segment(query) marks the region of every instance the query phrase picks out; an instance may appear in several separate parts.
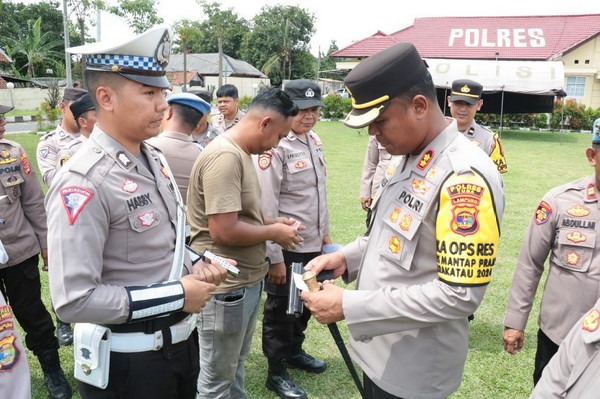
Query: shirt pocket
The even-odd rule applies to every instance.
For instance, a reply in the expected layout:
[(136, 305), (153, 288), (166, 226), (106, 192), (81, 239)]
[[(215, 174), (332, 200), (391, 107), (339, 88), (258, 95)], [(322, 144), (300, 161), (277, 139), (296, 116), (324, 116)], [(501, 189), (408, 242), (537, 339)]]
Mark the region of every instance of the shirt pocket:
[(558, 235), (558, 254), (557, 265), (562, 268), (577, 272), (587, 272), (592, 262), (594, 249), (596, 242), (596, 231), (561, 229)]
[(127, 235), (127, 256), (129, 261), (133, 263), (138, 263), (158, 259), (166, 256), (172, 246), (165, 238), (158, 227), (163, 223), (163, 213), (154, 207), (146, 207), (128, 214), (130, 229)]
[(382, 226), (382, 230), (378, 244), (380, 256), (390, 261), (406, 270), (410, 270), (412, 265), (419, 237), (416, 233), (420, 226), (421, 222), (420, 218), (414, 217), (415, 215), (407, 212), (399, 207), (394, 207), (386, 218)]
[(314, 182), (313, 165), (310, 159), (306, 157), (302, 158), (291, 160), (286, 163), (287, 171), (287, 191), (298, 191), (303, 190), (311, 186)]
[(19, 200), (21, 193), (21, 184), (25, 182), (22, 176), (18, 173), (14, 173), (7, 176), (4, 176), (0, 179), (4, 188), (5, 195), (7, 195), (7, 199), (11, 204)]

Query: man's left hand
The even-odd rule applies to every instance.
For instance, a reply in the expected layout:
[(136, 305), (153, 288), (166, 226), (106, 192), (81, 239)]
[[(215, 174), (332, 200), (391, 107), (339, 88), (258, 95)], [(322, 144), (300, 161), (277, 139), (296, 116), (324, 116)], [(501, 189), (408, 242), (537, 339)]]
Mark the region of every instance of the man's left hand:
[(329, 324), (343, 320), (344, 320), (343, 308), (342, 304), (343, 300), (343, 288), (339, 287), (332, 282), (334, 281), (325, 281), (322, 286), (322, 290), (315, 292), (303, 291), (301, 297), (304, 302), (318, 322), (325, 324)]

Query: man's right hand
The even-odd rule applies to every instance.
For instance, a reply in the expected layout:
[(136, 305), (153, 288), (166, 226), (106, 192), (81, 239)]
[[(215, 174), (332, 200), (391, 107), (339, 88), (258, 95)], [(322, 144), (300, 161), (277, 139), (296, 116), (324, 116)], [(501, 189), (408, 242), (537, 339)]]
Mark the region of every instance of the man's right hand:
[(215, 284), (203, 282), (203, 277), (197, 274), (189, 274), (182, 277), (180, 281), (184, 289), (184, 306), (182, 310), (187, 313), (200, 313), (208, 300), (210, 299), (212, 293), (216, 288)]
[(510, 328), (509, 327), (505, 327), (503, 332), (504, 348), (507, 352), (514, 355), (523, 348), (524, 344), (524, 331)]
[(309, 261), (305, 267), (306, 270), (311, 270), (317, 275), (323, 270), (333, 270), (333, 277), (334, 279), (343, 275), (347, 268), (345, 257), (342, 251), (336, 251), (329, 254), (319, 256)]
[[(270, 226), (276, 226), (276, 232), (272, 238), (272, 242), (273, 241), (281, 246), (285, 250), (294, 250), (296, 247), (296, 245), (303, 241), (303, 238), (298, 235), (296, 229), (290, 225), (282, 223), (275, 223)], [(291, 223), (293, 224), (293, 220)]]
[(367, 211), (371, 205), (372, 201), (372, 199), (370, 198), (361, 198), (361, 205), (363, 210)]

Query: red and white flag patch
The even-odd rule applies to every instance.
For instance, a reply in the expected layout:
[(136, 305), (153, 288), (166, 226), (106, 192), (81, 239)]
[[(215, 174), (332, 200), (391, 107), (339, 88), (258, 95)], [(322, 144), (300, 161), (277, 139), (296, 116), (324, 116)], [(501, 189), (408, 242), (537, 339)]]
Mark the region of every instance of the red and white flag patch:
[(69, 224), (73, 225), (78, 216), (94, 194), (91, 190), (76, 186), (70, 186), (60, 189), (61, 198), (69, 220)]

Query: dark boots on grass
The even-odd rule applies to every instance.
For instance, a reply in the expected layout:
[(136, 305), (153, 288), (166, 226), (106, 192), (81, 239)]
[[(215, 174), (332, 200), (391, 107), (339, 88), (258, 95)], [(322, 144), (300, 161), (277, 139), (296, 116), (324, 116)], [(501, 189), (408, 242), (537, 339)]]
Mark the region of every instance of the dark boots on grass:
[(63, 372), (60, 363), (58, 352), (56, 349), (48, 349), (50, 350), (45, 350), (37, 355), (40, 364), (44, 375), (44, 380), (48, 390), (51, 399), (70, 399), (72, 396), (72, 389)]

